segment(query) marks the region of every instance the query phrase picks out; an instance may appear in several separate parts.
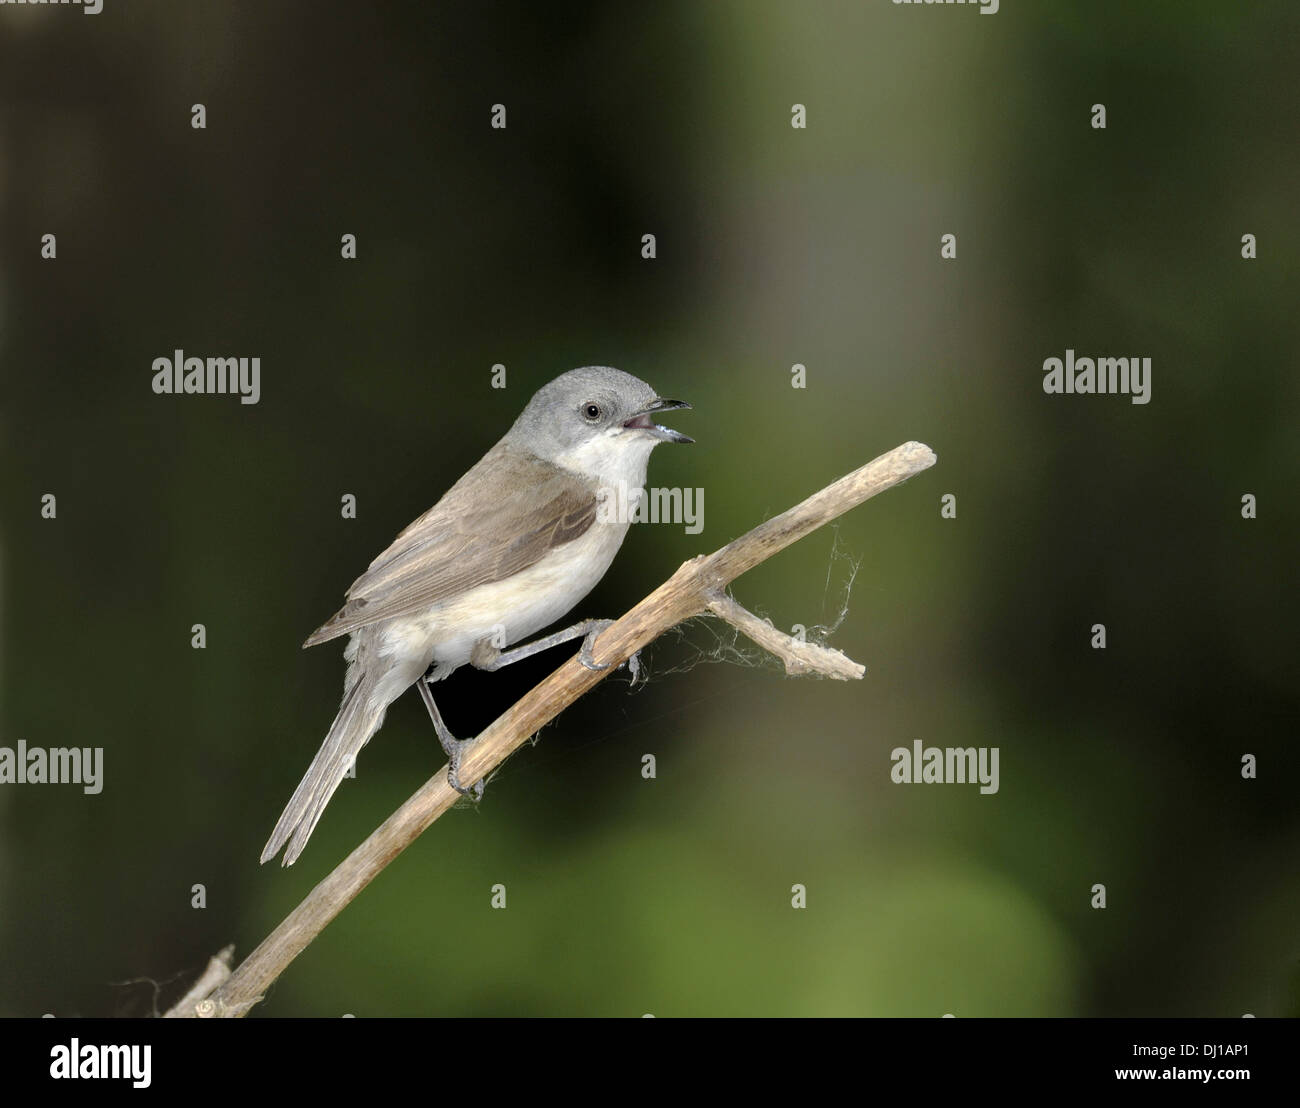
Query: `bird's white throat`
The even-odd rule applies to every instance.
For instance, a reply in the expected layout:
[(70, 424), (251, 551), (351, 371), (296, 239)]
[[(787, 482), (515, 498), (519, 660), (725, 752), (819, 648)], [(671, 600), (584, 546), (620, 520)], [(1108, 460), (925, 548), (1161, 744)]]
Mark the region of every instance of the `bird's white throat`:
[(615, 427), (584, 442), (575, 448), (553, 459), (556, 464), (602, 486), (636, 488), (644, 487), (649, 457), (659, 440), (644, 432)]

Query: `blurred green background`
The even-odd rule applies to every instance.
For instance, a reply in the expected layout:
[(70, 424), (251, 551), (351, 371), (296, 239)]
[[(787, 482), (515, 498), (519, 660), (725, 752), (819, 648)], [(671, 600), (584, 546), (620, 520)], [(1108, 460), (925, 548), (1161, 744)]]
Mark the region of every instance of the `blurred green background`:
[[(648, 687), (607, 680), (505, 765), (478, 810), (457, 807), (394, 863), (279, 980), (258, 1015), (1300, 1015), (1300, 817), (1297, 813), (1297, 224), (1300, 10), (1292, 3), (1004, 2), (999, 14), (874, 2), (608, 5), (105, 2), (98, 17), (70, 8), (0, 9), (0, 744), (103, 746), (105, 788), (0, 786), (0, 1015), (145, 1015), (175, 999), (221, 945), (244, 953), (443, 761), (418, 698), (399, 700), (292, 870), (257, 866), (259, 848), (333, 718), (342, 686), (339, 644), (299, 650), (365, 564), (501, 435), (538, 385), (576, 364), (615, 364), (696, 407), (675, 423), (699, 443), (655, 453), (651, 483), (705, 489), (705, 531), (639, 527), (578, 615), (619, 615), (675, 569), (900, 442), (929, 442), (939, 466), (745, 575), (734, 592), (784, 628), (834, 619), (851, 557), (861, 564), (835, 645), (869, 667), (861, 684), (789, 680), (773, 667), (699, 664), (714, 638), (705, 624), (652, 646)], [(153, 395), (151, 361), (174, 350), (262, 357), (262, 401)], [(1043, 395), (1041, 364), (1066, 350), (1153, 357), (1152, 401)], [(891, 749), (925, 744), (1000, 747), (1001, 791), (890, 783)], [(443, 712), (459, 735), (480, 730), (566, 655), (559, 650), (496, 675), (462, 670), (444, 687)], [(1241, 260), (1242, 234), (1258, 235), (1259, 260)], [(342, 234), (358, 236), (358, 260), (340, 259)], [(57, 234), (57, 261), (40, 259), (43, 233)], [(492, 104), (507, 105), (507, 130), (488, 127)], [(1240, 519), (1245, 492), (1259, 497), (1259, 519)], [(1258, 756), (1258, 780), (1241, 779), (1242, 754)], [(957, 495), (958, 519), (940, 519), (942, 494)], [(940, 259), (939, 236), (952, 232), (959, 258)]]

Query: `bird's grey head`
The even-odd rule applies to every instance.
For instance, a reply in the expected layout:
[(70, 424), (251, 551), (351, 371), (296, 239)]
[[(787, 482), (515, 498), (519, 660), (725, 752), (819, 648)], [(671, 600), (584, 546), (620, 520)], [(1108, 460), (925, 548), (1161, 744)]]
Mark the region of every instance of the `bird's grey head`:
[(535, 394), (506, 437), (509, 442), (568, 469), (604, 481), (625, 480), (634, 485), (642, 484), (649, 453), (660, 442), (690, 443), (694, 440), (676, 431), (654, 423), (655, 414), (690, 407), (684, 402), (660, 398), (648, 384), (629, 374), (610, 367), (591, 366), (572, 370), (552, 380)]

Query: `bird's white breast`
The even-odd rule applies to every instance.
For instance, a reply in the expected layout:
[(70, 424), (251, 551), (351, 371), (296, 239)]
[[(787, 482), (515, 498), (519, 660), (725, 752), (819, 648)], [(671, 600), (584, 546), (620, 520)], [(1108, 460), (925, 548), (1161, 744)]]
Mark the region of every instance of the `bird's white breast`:
[(518, 643), (565, 616), (603, 577), (620, 547), (629, 525), (625, 523), (596, 523), (580, 537), (547, 553), (539, 562), (505, 580), (482, 585), (425, 612), (391, 620), (380, 631), (379, 654), (407, 658), (420, 673), (433, 661), (445, 673), (468, 662), (475, 644), (488, 637), (500, 648)]
[[(628, 520), (597, 520), (582, 536), (550, 551), (535, 564), (505, 580), (482, 585), (432, 607), (426, 612), (396, 618), (376, 627), (378, 654), (406, 663), (395, 667), (409, 686), (433, 663), (437, 663), (440, 677), (467, 663), (476, 644), (487, 637), (499, 648), (517, 644), (564, 617), (602, 578), (622, 544), (629, 525)], [(639, 489), (644, 485), (648, 458), (656, 442), (647, 436), (629, 440), (624, 433), (613, 431), (585, 443), (575, 453), (555, 460), (563, 467), (595, 479), (606, 489)]]

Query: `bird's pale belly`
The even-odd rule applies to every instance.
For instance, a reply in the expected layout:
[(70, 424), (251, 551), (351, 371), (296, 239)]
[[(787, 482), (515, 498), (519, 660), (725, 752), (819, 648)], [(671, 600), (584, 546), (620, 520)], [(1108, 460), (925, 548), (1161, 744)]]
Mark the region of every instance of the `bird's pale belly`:
[(617, 552), (627, 531), (627, 523), (596, 523), (578, 539), (552, 550), (538, 563), (505, 580), (484, 585), (424, 613), (393, 619), (379, 630), (379, 654), (408, 660), (410, 670), (422, 673), (430, 663), (438, 664), (437, 678), (468, 662), (475, 644), (487, 637), (499, 648), (516, 644), (564, 617), (600, 581)]

